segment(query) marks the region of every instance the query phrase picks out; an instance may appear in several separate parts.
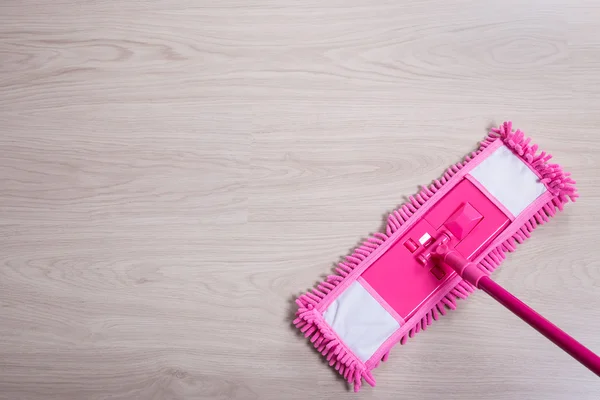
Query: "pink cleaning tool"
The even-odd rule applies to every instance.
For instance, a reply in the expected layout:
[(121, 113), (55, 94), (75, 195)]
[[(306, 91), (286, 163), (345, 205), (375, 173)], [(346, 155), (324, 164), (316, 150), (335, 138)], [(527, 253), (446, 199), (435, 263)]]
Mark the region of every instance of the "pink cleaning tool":
[(476, 288), (480, 288), (564, 350), (583, 365), (600, 376), (600, 360), (598, 356), (530, 308), (488, 277), (501, 264), (505, 256), (528, 238), (538, 225), (544, 224), (568, 203), (578, 197), (573, 179), (560, 166), (549, 162), (551, 156), (538, 150), (520, 130), (513, 131), (510, 121), (492, 130), (477, 150), (447, 170), (442, 178), (425, 187), (408, 202), (390, 214), (385, 232), (375, 233), (340, 263), (335, 273), (296, 300), (298, 307), (294, 324), (341, 375), (358, 391), (364, 381), (374, 386), (373, 369), (386, 360), (393, 346), (428, 328), (439, 317), (456, 308), (458, 299), (466, 299)]

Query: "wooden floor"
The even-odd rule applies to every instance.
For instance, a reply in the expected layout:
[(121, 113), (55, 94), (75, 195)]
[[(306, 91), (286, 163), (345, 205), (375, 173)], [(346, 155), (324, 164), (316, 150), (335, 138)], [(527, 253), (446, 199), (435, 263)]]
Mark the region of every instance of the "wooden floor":
[(382, 228), (385, 214), (472, 149), (490, 127), (510, 118), (569, 170), (578, 181), (581, 198), (512, 255), (494, 278), (600, 354), (600, 156), (600, 5), (590, 1), (548, 1), (249, 0), (227, 1), (3, 0), (0, 11), (0, 400), (336, 399), (599, 400), (600, 380), (480, 292), (407, 345), (393, 351), (389, 361), (374, 372), (379, 385), (355, 395), (292, 328), (293, 299), (330, 271), (333, 264), (368, 234)]

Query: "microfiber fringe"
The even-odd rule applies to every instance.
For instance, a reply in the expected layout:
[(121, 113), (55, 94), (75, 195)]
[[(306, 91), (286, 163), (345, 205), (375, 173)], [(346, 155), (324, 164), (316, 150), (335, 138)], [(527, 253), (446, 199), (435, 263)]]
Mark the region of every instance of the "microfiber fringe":
[(354, 391), (359, 392), (363, 379), (372, 386), (375, 386), (375, 381), (371, 373), (366, 368), (362, 362), (346, 346), (337, 336), (323, 319), (322, 314), (315, 309), (313, 303), (306, 303), (298, 299), (296, 302), (299, 306), (294, 323), (306, 337), (310, 339), (316, 349), (329, 361), (329, 365), (333, 367), (349, 382), (354, 384)]
[(552, 194), (559, 197), (561, 205), (566, 203), (568, 200), (575, 201), (578, 196), (575, 186), (575, 181), (570, 178), (570, 173), (566, 173), (559, 164), (552, 164), (548, 162), (553, 156), (543, 151), (538, 155), (536, 155), (539, 146), (530, 144), (531, 139), (526, 137), (521, 130), (512, 131), (512, 122), (504, 122), (499, 128), (492, 129), (490, 136), (495, 135), (501, 138), (505, 144), (535, 171)]
[(348, 382), (354, 384), (354, 391), (359, 392), (363, 378), (370, 386), (375, 386), (375, 381), (369, 370), (368, 371), (364, 365), (344, 343), (337, 336), (323, 319), (323, 315), (315, 308), (324, 298), (376, 249), (388, 239), (387, 235), (378, 232), (370, 237), (350, 255), (345, 257), (345, 261), (339, 263), (334, 275), (330, 275), (315, 288), (299, 297), (296, 302), (299, 308), (296, 313), (296, 318), (292, 323), (312, 342), (314, 346), (329, 362)]
[[(329, 362), (349, 383), (353, 383), (355, 393), (359, 390), (363, 379), (372, 386), (375, 386), (375, 381), (369, 370), (364, 365), (329, 327), (316, 307), (325, 297), (372, 253), (402, 226), (441, 188), (459, 171), (481, 152), (499, 138), (517, 155), (528, 164), (555, 197), (544, 205), (509, 238), (489, 252), (478, 264), (479, 268), (489, 274), (498, 267), (506, 257), (505, 253), (514, 251), (517, 243), (522, 243), (537, 226), (545, 223), (569, 201), (575, 201), (578, 196), (575, 186), (575, 181), (559, 165), (548, 163), (552, 156), (544, 152), (537, 154), (538, 146), (530, 144), (531, 139), (526, 137), (521, 130), (512, 132), (512, 122), (506, 122), (499, 127), (492, 130), (476, 151), (466, 156), (463, 161), (455, 164), (448, 168), (441, 178), (426, 186), (417, 194), (409, 197), (409, 201), (391, 213), (388, 217), (385, 233), (376, 233), (366, 240), (341, 262), (335, 270), (336, 274), (330, 275), (315, 288), (299, 297), (296, 301), (298, 308), (294, 324), (313, 344), (316, 349), (325, 356)], [(400, 338), (399, 343), (405, 344), (409, 338), (424, 330), (447, 311), (456, 309), (458, 299), (465, 299), (475, 290), (474, 286), (465, 281), (461, 281), (453, 288)], [(389, 351), (383, 355), (381, 361), (386, 361), (389, 356)]]

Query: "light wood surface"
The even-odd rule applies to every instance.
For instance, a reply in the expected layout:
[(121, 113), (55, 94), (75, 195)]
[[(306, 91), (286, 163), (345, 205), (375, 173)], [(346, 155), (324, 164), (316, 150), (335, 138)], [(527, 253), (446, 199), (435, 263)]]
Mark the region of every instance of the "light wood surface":
[(332, 266), (367, 234), (381, 229), (386, 213), (473, 148), (491, 126), (510, 118), (571, 171), (578, 182), (582, 199), (535, 233), (497, 272), (494, 278), (596, 352), (600, 352), (600, 213), (599, 204), (600, 5), (591, 1), (451, 1), (345, 0), (145, 1), (3, 0), (0, 11), (0, 400), (184, 399), (389, 399), (598, 400), (600, 380), (480, 292), (407, 345), (393, 351), (389, 361), (374, 372), (379, 386), (354, 394), (291, 327), (292, 300), (331, 270)]

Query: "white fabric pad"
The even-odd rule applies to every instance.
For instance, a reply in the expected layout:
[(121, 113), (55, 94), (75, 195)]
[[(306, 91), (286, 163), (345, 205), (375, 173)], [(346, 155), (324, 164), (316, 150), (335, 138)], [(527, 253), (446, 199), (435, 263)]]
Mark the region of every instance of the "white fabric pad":
[(546, 192), (546, 188), (530, 168), (509, 149), (503, 145), (496, 150), (471, 171), (470, 175), (480, 182), (485, 189), (490, 193), (512, 213), (516, 217), (541, 195)]
[(383, 343), (401, 326), (358, 281), (354, 281), (348, 288), (329, 305), (324, 314), (324, 319), (338, 335), (341, 339), (354, 353), (360, 359), (364, 362), (368, 360)]

